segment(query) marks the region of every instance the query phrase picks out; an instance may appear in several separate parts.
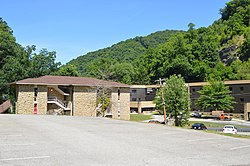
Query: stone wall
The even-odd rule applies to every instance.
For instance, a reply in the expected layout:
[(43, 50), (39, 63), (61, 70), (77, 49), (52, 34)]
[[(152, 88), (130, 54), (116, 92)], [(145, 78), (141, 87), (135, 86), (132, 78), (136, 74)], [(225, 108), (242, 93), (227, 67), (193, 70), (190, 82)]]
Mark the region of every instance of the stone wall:
[[(118, 119), (118, 107), (119, 109), (118, 105), (119, 107), (118, 100), (118, 88), (114, 88), (112, 89), (111, 100), (111, 106), (112, 118)], [(120, 110), (119, 111), (120, 113)]]
[(16, 109), (16, 113), (19, 114), (33, 114), (34, 108), (34, 86), (32, 85), (18, 85), (17, 88), (17, 96)]
[(118, 88), (113, 88), (111, 98), (111, 104), (112, 104), (111, 108), (112, 112), (112, 118), (116, 118), (115, 119), (119, 118), (118, 114), (119, 115), (120, 114), (120, 119), (127, 120), (131, 119), (130, 118), (130, 89), (128, 88), (120, 88), (120, 101), (118, 98)]
[(38, 89), (37, 100), (38, 111), (37, 114), (43, 114), (43, 115), (47, 113), (47, 93), (48, 89), (47, 86), (37, 86)]
[(73, 92), (73, 115), (76, 116), (96, 116), (96, 110), (95, 112), (96, 106), (96, 88), (92, 87), (89, 87), (75, 86)]
[(120, 119), (126, 120), (130, 120), (130, 89), (128, 88), (121, 88), (120, 91)]
[(244, 108), (244, 120), (250, 120), (250, 103), (245, 103)]
[[(33, 85), (19, 85), (17, 86), (17, 90), (18, 96), (17, 94), (16, 112), (18, 114), (34, 114), (34, 90), (35, 86)], [(37, 86), (38, 90), (37, 99), (38, 114), (46, 114), (47, 110), (47, 87), (45, 86)]]

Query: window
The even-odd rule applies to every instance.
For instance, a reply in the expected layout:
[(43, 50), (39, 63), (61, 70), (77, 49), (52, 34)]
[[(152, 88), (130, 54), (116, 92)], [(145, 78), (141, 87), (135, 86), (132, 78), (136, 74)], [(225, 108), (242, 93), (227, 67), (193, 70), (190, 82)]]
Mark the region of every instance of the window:
[(118, 100), (120, 100), (120, 89), (118, 89)]
[(38, 94), (38, 88), (34, 88), (34, 100), (35, 102)]
[(195, 92), (196, 91), (195, 88), (192, 88), (192, 92)]
[(244, 87), (240, 87), (240, 90), (243, 91), (244, 89)]
[(232, 91), (234, 89), (231, 87), (229, 87), (229, 90)]
[(136, 98), (132, 98), (132, 101), (136, 101)]
[(136, 93), (137, 91), (136, 90), (132, 90), (132, 93)]
[(244, 98), (240, 98), (240, 102), (244, 102)]
[(34, 88), (34, 96), (37, 96), (38, 92), (38, 88)]

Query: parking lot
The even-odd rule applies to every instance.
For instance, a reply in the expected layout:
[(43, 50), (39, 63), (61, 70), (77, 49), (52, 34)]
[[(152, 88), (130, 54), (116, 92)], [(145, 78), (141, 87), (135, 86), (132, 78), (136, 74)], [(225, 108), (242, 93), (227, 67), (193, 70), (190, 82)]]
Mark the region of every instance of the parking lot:
[(62, 166), (75, 165), (135, 165), (190, 165), (194, 166), (207, 165), (250, 165), (249, 155), (250, 153), (250, 140), (235, 138), (198, 131), (165, 126), (161, 125), (141, 123), (103, 118), (93, 118), (81, 117), (59, 116), (23, 115), (0, 115), (0, 166), (11, 166), (15, 165), (22, 166), (27, 165), (31, 166), (35, 165), (54, 166), (58, 165)]

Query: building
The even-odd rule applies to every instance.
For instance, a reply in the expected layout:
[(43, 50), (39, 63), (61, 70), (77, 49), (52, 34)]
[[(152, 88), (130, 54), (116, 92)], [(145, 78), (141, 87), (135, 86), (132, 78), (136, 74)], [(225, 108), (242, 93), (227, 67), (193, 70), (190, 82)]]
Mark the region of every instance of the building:
[[(235, 98), (236, 104), (233, 105), (234, 109), (228, 112), (231, 113), (238, 114), (244, 116), (245, 121), (250, 119), (250, 80), (235, 80), (233, 81), (224, 81), (224, 83), (227, 87), (228, 85), (231, 92), (232, 90), (232, 94), (231, 95)], [(186, 84), (188, 85), (191, 98), (191, 110), (194, 111), (198, 110), (200, 109), (196, 107), (195, 103), (199, 96), (198, 90), (199, 92), (204, 85), (208, 85), (208, 83), (206, 82), (199, 82), (195, 83), (190, 83)], [(204, 111), (213, 111), (208, 109), (206, 110), (201, 110)]]
[(16, 114), (63, 114), (75, 116), (97, 116), (98, 110), (101, 105), (97, 105), (97, 99), (100, 94), (104, 93), (104, 89), (106, 89), (105, 93), (109, 93), (106, 95), (110, 98), (111, 104), (109, 111), (105, 112), (105, 115), (126, 120), (130, 120), (130, 110), (129, 106), (130, 100), (130, 90), (128, 85), (115, 82), (106, 81), (93, 78), (83, 77), (54, 76), (53, 76), (44, 76), (37, 78), (30, 78), (18, 81), (11, 85), (16, 89)]
[[(154, 97), (155, 99), (157, 89), (159, 89), (159, 85), (132, 85), (130, 88), (130, 107), (131, 113), (135, 112), (140, 113), (151, 112), (155, 110), (155, 105), (153, 102)], [(250, 80), (235, 80), (233, 81), (224, 81), (225, 85), (230, 87), (229, 88), (232, 92), (232, 96), (235, 98), (236, 104), (233, 105), (234, 109), (228, 112), (237, 115), (242, 118), (244, 117), (245, 120), (250, 120)], [(186, 87), (187, 86), (190, 93), (191, 103), (191, 110), (194, 111), (201, 111), (208, 112), (213, 111), (209, 109), (205, 110), (201, 110), (195, 105), (196, 101), (199, 97), (199, 93), (198, 92), (204, 85), (208, 85), (208, 83), (206, 82), (197, 82), (193, 83), (186, 83)]]
[(159, 87), (158, 85), (131, 85), (130, 88), (130, 109), (132, 114), (133, 112), (140, 113), (150, 113), (155, 110), (155, 103), (153, 103), (153, 99), (155, 98), (157, 90)]

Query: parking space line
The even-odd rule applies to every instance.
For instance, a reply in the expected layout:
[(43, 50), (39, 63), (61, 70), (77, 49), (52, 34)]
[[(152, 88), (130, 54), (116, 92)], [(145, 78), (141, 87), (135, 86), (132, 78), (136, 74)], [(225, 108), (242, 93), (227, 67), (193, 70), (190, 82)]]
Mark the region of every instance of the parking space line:
[(35, 143), (25, 143), (21, 144), (0, 144), (0, 146), (28, 146), (35, 145)]
[(205, 138), (203, 139), (198, 139), (188, 140), (188, 142), (192, 142), (201, 141), (214, 140), (219, 138)]
[(232, 148), (230, 148), (230, 150), (234, 150), (246, 148), (250, 147), (250, 145), (246, 145), (244, 146), (240, 146)]
[(12, 158), (0, 159), (0, 161), (8, 161), (21, 160), (26, 160), (37, 159), (50, 158), (50, 156), (38, 156), (34, 157), (30, 157), (16, 158)]
[(0, 135), (0, 137), (21, 137), (23, 135), (13, 135), (4, 134)]

